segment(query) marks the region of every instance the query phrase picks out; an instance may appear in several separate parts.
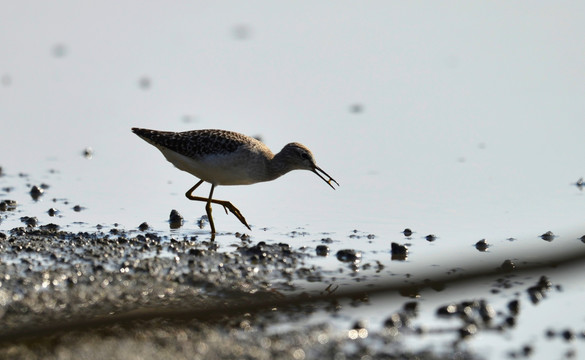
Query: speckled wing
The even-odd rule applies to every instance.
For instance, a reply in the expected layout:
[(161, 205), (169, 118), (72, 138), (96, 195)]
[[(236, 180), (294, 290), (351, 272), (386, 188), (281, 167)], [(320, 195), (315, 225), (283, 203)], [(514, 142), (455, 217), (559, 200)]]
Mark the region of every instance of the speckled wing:
[(197, 159), (210, 155), (221, 155), (235, 152), (240, 147), (247, 143), (247, 137), (238, 133), (222, 130), (209, 129), (180, 132), (171, 132), (137, 128), (132, 128), (133, 132), (148, 142), (157, 147), (163, 147), (190, 158)]

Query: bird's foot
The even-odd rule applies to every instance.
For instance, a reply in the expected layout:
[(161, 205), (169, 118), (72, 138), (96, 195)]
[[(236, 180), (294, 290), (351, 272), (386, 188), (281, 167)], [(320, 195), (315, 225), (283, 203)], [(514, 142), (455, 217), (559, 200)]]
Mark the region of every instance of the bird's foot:
[(252, 230), (246, 221), (246, 220), (239, 210), (232, 204), (228, 201), (227, 201), (219, 203), (224, 207), (224, 209), (227, 215), (228, 211), (228, 210), (244, 225), (250, 230)]

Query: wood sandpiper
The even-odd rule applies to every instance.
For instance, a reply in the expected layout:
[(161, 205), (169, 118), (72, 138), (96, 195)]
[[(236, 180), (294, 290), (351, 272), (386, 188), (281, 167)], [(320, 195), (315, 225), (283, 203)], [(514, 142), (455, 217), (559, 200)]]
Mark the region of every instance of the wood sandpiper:
[[(238, 209), (228, 201), (212, 199), (214, 188), (219, 185), (244, 185), (273, 180), (293, 170), (309, 170), (316, 174), (335, 190), (333, 183), (339, 186), (337, 182), (317, 165), (311, 152), (306, 146), (295, 142), (285, 145), (279, 153), (273, 154), (267, 146), (255, 138), (231, 131), (210, 129), (179, 132), (160, 131), (140, 128), (132, 128), (133, 132), (149, 143), (158, 148), (169, 162), (179, 169), (188, 172), (201, 180), (185, 193), (187, 199), (206, 202), (206, 212), (213, 235), (216, 231), (212, 216), (211, 203), (222, 205), (226, 212), (231, 211), (247, 228), (251, 230), (245, 219)], [(194, 190), (205, 181), (211, 183), (211, 190), (208, 198), (193, 196)]]

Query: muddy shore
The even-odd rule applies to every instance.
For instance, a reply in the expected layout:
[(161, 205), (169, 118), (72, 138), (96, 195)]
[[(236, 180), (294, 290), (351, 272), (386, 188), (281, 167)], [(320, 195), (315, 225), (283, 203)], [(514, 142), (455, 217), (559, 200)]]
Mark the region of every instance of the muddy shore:
[[(407, 274), (399, 281), (381, 276), (376, 281), (368, 275), (387, 271), (380, 262), (363, 263), (360, 246), (330, 252), (331, 239), (325, 238), (314, 248), (296, 247), (289, 243), (255, 239), (244, 233), (221, 234), (223, 243), (231, 236), (230, 246), (221, 246), (208, 236), (194, 235), (173, 236), (168, 230), (154, 229), (144, 222), (132, 230), (98, 226), (92, 231), (72, 232), (52, 223), (40, 223), (35, 213), (11, 199), (11, 186), (6, 186), (0, 196), (0, 336), (0, 358), (27, 359), (123, 359), (196, 358), (215, 359), (235, 358), (250, 359), (484, 359), (465, 345), (466, 341), (482, 334), (505, 334), (513, 330), (521, 318), (523, 308), (536, 305), (548, 297), (562, 293), (562, 285), (553, 283), (546, 275), (529, 275), (530, 267), (540, 271), (571, 262), (580, 266), (580, 255), (530, 263), (511, 259), (479, 269), (450, 268), (429, 278), (416, 279)], [(445, 325), (429, 326), (417, 319), (423, 291), (439, 293), (459, 282), (469, 284), (487, 282), (491, 289), (478, 291), (473, 297), (434, 306), (434, 317), (445, 320)], [(411, 229), (405, 229), (404, 243), (388, 242), (389, 261), (402, 262), (409, 258), (413, 242)], [(340, 314), (346, 311), (359, 313), (374, 302), (380, 313), (377, 325), (354, 320), (339, 321)], [(569, 342), (585, 339), (579, 328), (555, 330), (552, 323), (542, 337)], [(343, 275), (327, 272), (307, 260), (335, 258), (347, 272)], [(535, 350), (533, 343), (518, 343), (509, 353), (510, 358), (529, 357)], [(412, 343), (433, 336), (446, 338), (439, 349)], [(504, 303), (492, 304), (485, 295), (503, 293), (509, 289), (515, 291)], [(169, 227), (182, 227), (183, 218), (176, 211), (170, 211)], [(486, 252), (492, 244), (481, 240), (469, 245), (475, 251)], [(30, 198), (41, 197), (48, 184), (31, 187)], [(349, 238), (371, 241), (376, 235), (356, 232)], [(373, 298), (382, 295), (391, 295), (400, 300), (389, 304)], [(339, 286), (344, 275), (354, 279), (356, 286)], [(552, 242), (557, 235), (544, 233), (541, 241)], [(21, 176), (3, 180), (5, 184), (27, 178)], [(47, 211), (51, 217), (60, 213), (52, 208)], [(75, 205), (70, 211), (83, 211), (83, 206)], [(8, 227), (16, 218), (21, 226)]]
[[(423, 358), (428, 359), (451, 358), (446, 354), (436, 354), (424, 351), (416, 354), (402, 352), (392, 332), (373, 334), (359, 336), (359, 325), (355, 328), (356, 338), (341, 335), (325, 323), (302, 327), (294, 326), (283, 332), (266, 331), (272, 324), (284, 322), (302, 322), (302, 318), (319, 309), (329, 309), (333, 314), (337, 299), (285, 303), (286, 295), (277, 289), (294, 288), (294, 280), (307, 275), (299, 260), (308, 255), (293, 250), (286, 244), (252, 244), (242, 241), (240, 246), (228, 253), (217, 252), (213, 242), (191, 241), (187, 239), (164, 241), (153, 233), (131, 235), (121, 232), (115, 235), (99, 233), (71, 233), (60, 231), (53, 225), (15, 228), (1, 234), (0, 273), (2, 277), (0, 291), (3, 329), (0, 333), (0, 358), (56, 359), (81, 358), (204, 358), (208, 359), (247, 358), (251, 359), (356, 358), (363, 357), (396, 359)], [(298, 299), (310, 300), (311, 294), (302, 294)]]

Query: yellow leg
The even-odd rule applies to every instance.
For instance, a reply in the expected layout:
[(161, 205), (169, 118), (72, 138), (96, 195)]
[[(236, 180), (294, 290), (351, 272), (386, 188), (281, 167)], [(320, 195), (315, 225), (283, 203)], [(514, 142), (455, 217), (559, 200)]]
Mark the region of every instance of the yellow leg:
[(198, 201), (202, 201), (206, 202), (206, 210), (207, 214), (210, 224), (212, 233), (215, 234), (215, 229), (211, 213), (211, 203), (215, 203), (223, 206), (227, 215), (228, 210), (241, 221), (241, 223), (251, 230), (244, 217), (238, 209), (232, 204), (228, 201), (212, 199), (212, 197), (215, 185), (212, 184), (210, 194), (208, 198), (193, 196), (192, 194), (195, 189), (205, 181), (201, 180), (185, 193), (185, 195), (188, 199)]
[(210, 193), (205, 207), (211, 229), (211, 233), (214, 234), (216, 233), (214, 224), (212, 216), (212, 212), (211, 203), (213, 193), (215, 185), (212, 184), (211, 187)]

